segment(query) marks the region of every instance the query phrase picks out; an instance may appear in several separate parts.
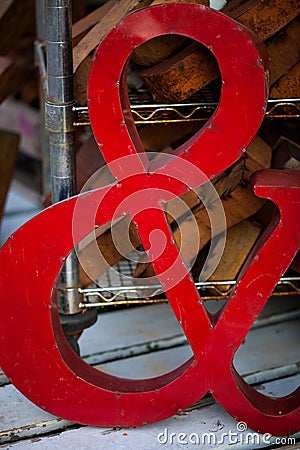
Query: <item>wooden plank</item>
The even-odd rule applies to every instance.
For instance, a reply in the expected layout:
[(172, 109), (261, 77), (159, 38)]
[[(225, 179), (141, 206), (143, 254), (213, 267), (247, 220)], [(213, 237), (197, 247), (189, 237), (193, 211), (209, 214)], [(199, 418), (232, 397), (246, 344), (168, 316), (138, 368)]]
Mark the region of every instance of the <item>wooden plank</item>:
[[(261, 227), (256, 223), (252, 222), (249, 220), (244, 220), (228, 229), (226, 236), (225, 248), (220, 261), (216, 269), (210, 278), (209, 281), (231, 280), (235, 280), (240, 270), (261, 232)], [(227, 291), (230, 286), (221, 286), (218, 288), (222, 291)], [(209, 265), (209, 260), (207, 262)]]
[[(279, 448), (282, 450), (299, 450), (299, 444), (298, 439), (297, 441), (298, 443), (297, 443), (293, 445), (289, 445), (287, 446), (285, 445)], [(283, 441), (285, 442), (289, 442), (289, 439), (285, 440), (287, 441)]]
[(32, 437), (44, 434), (49, 432), (60, 431), (67, 427), (70, 427), (71, 423), (56, 417), (44, 411), (36, 406), (26, 398), (11, 385), (9, 385), (4, 387), (0, 388), (0, 444), (17, 440), (21, 438)]
[(94, 26), (103, 18), (110, 9), (116, 2), (116, 0), (109, 0), (101, 6), (93, 11), (92, 12), (73, 24), (72, 29), (73, 44), (75, 44)]
[(234, 18), (244, 25), (251, 29), (255, 33), (263, 40), (265, 40), (273, 35), (281, 29), (298, 15), (300, 11), (300, 5), (298, 0), (247, 0), (242, 2), (239, 0), (234, 0), (225, 5), (222, 12)]
[(80, 106), (85, 106), (87, 103), (87, 94), (88, 78), (90, 66), (92, 62), (93, 56), (89, 54), (82, 62), (78, 67), (74, 76), (74, 92), (77, 104)]
[[(300, 360), (299, 353), (299, 319), (286, 322), (281, 322), (276, 324), (255, 329), (249, 332), (243, 344), (238, 350), (234, 358), (234, 364), (239, 373), (246, 374), (251, 374), (257, 372), (288, 365)], [(289, 344), (286, 347), (285, 342)]]
[[(153, 341), (169, 339), (182, 334), (181, 328), (168, 304), (161, 304), (159, 305), (150, 305), (139, 308), (133, 308), (126, 310), (115, 311), (99, 315), (99, 319), (95, 325), (84, 332), (80, 342), (81, 353), (86, 357), (89, 355), (111, 351), (122, 348), (129, 348), (134, 345), (143, 344), (148, 344)], [(118, 332), (116, 335), (111, 331), (115, 329), (116, 322), (118, 325)]]
[[(237, 189), (232, 199), (227, 198), (224, 204), (228, 228), (233, 225), (255, 213), (263, 204), (260, 199), (255, 198), (250, 190), (244, 190), (238, 187), (242, 180), (241, 174), (248, 183), (252, 173), (264, 167), (270, 167), (271, 159), (271, 148), (257, 135), (250, 145), (247, 150), (247, 159), (237, 164), (228, 172), (224, 173), (212, 182), (220, 198), (226, 197)], [(182, 256), (187, 263), (194, 259), (196, 255), (209, 241), (212, 237), (210, 220), (207, 213), (203, 208), (203, 205), (198, 206), (198, 199), (196, 192), (199, 196), (204, 195), (205, 188), (200, 187), (193, 192), (183, 195), (182, 199), (188, 207), (192, 209), (199, 227), (199, 233), (201, 237), (201, 247), (197, 249), (192, 239), (186, 249)], [(179, 219), (181, 214), (178, 211), (178, 202), (170, 202), (167, 206), (167, 212), (170, 216), (175, 218), (180, 224), (180, 229), (175, 230), (175, 238), (179, 246), (181, 242), (181, 234), (186, 233), (185, 236), (188, 236), (191, 228), (193, 229), (193, 224), (190, 224), (188, 219), (184, 225)], [(134, 277), (150, 277), (155, 275), (152, 266), (148, 263), (138, 263), (134, 273)], [(237, 222), (231, 219), (238, 211), (232, 211), (231, 202), (238, 209), (245, 207), (234, 198), (242, 194), (244, 200), (249, 202), (253, 202), (253, 207), (244, 211), (245, 215), (244, 218), (242, 213), (236, 217)], [(246, 171), (242, 174), (241, 169), (245, 163)], [(245, 198), (249, 195), (248, 201)], [(218, 230), (221, 232), (225, 230)], [(196, 209), (193, 208), (197, 205)]]
[(75, 47), (73, 51), (73, 65), (75, 75), (79, 66), (84, 60), (99, 44), (101, 40), (108, 32), (118, 22), (129, 12), (135, 8), (145, 6), (144, 2), (137, 0), (125, 0), (112, 6), (96, 25), (93, 27)]
[[(264, 201), (254, 195), (252, 189), (248, 186), (239, 186), (232, 191), (229, 197), (222, 201), (223, 206), (226, 218), (226, 225), (227, 229), (249, 217), (259, 210), (264, 203)], [(184, 248), (181, 249), (181, 255), (186, 264), (189, 264), (196, 259), (198, 252), (211, 240), (212, 236), (211, 222), (207, 210), (200, 207), (193, 210), (194, 217), (198, 226), (201, 238), (198, 246), (192, 239), (186, 242)], [(180, 249), (182, 236), (189, 236), (194, 229), (194, 224), (189, 220), (185, 220), (181, 222), (177, 219), (178, 227), (173, 232), (174, 238)], [(153, 268), (151, 264), (144, 264), (138, 273), (142, 273), (143, 278), (155, 276)], [(219, 222), (215, 224), (214, 232), (216, 236), (224, 232), (223, 223)]]
[[(161, 63), (162, 58), (171, 55), (182, 42), (175, 36), (155, 39), (152, 43), (147, 43), (135, 52), (133, 58), (137, 63), (142, 64), (153, 65), (148, 69), (141, 70), (141, 75), (149, 90), (155, 96), (157, 101), (181, 101), (210, 82), (218, 76), (218, 67), (208, 50), (200, 46), (191, 45), (178, 54)], [(88, 74), (92, 58), (92, 53), (108, 30), (114, 26), (125, 14), (134, 9), (150, 4), (152, 0), (143, 0), (143, 4), (135, 0), (127, 0), (114, 5), (112, 0), (74, 26), (73, 31), (75, 40), (85, 36), (74, 46), (74, 77), (75, 95), (79, 105), (85, 105), (87, 100), (87, 84)], [(249, 0), (243, 3), (239, 0), (235, 2), (230, 2), (221, 11), (236, 19), (254, 31), (264, 40), (272, 36), (284, 27), (300, 13), (299, 0)], [(287, 28), (285, 34), (276, 38), (276, 43), (269, 44), (269, 51), (275, 64), (271, 63), (271, 79), (272, 83), (276, 80), (297, 61), (295, 59), (299, 42), (297, 35), (299, 29), (295, 20), (295, 25), (289, 29)], [(182, 67), (186, 67), (186, 71), (182, 71)], [(286, 50), (282, 51), (283, 46)]]
[(293, 141), (283, 136), (281, 136), (273, 148), (272, 164), (272, 168), (281, 169), (300, 170), (300, 145)]
[[(181, 36), (177, 35), (166, 35), (168, 36), (158, 37), (146, 42), (135, 50), (132, 55), (132, 60), (137, 64), (144, 66), (148, 66), (160, 63), (162, 61), (167, 58), (181, 46), (187, 40)], [(183, 0), (192, 3), (203, 4), (201, 5), (209, 6), (209, 0)], [(164, 3), (170, 3), (174, 0), (154, 0), (151, 4), (151, 6)]]
[[(251, 175), (256, 171), (261, 169), (270, 167), (272, 152), (271, 147), (262, 139), (258, 136), (256, 136), (247, 148), (247, 151), (243, 157), (235, 164), (230, 168), (212, 180), (212, 182), (220, 198), (224, 198), (228, 195), (241, 184), (249, 182)], [(191, 208), (198, 204), (198, 199), (193, 198), (192, 194), (187, 193), (182, 196), (182, 198), (187, 205)], [(205, 193), (206, 188), (201, 186), (194, 191), (200, 196)], [(167, 210), (169, 214), (173, 214), (172, 207), (172, 202), (169, 202)], [(189, 197), (193, 199), (191, 201)]]
[(211, 81), (219, 76), (219, 71), (217, 63), (212, 53), (205, 47), (197, 43), (192, 43), (181, 51), (173, 56), (151, 67), (139, 71), (138, 73), (149, 91), (158, 102), (173, 102), (182, 101), (190, 96), (202, 87), (208, 85)]
[[(223, 206), (226, 218), (226, 225), (227, 229), (247, 218), (252, 215), (263, 205), (264, 201), (253, 194), (252, 188), (248, 187), (239, 186), (233, 191), (232, 191), (229, 197), (222, 201)], [(190, 245), (186, 245), (182, 253), (182, 257), (185, 262), (189, 263), (195, 259), (198, 253), (210, 240), (213, 236), (212, 235), (211, 221), (206, 209), (199, 208), (193, 211), (195, 219), (198, 225), (201, 238), (199, 245), (195, 245), (195, 242), (190, 242)], [(180, 224), (180, 226), (174, 232), (174, 238), (179, 246), (181, 241), (181, 236), (189, 236), (191, 224), (187, 221)], [(223, 223), (219, 222), (215, 224), (214, 233), (214, 237), (224, 232)], [(147, 271), (147, 276), (149, 276)]]
[(18, 90), (29, 78), (33, 76), (34, 69), (31, 65), (24, 63), (21, 61), (15, 61), (11, 59), (6, 57), (0, 56), (0, 103), (6, 99), (9, 96), (18, 91)]
[[(106, 347), (109, 355), (109, 349), (117, 349), (121, 341), (124, 346), (130, 344), (133, 351), (133, 343), (140, 341), (148, 344), (158, 337), (169, 340), (169, 336), (181, 330), (170, 311), (167, 305), (158, 305), (113, 313), (105, 314), (94, 329), (90, 329), (85, 332), (82, 339), (90, 356), (94, 352), (99, 352), (99, 343), (102, 350)], [(241, 349), (242, 359), (236, 362), (243, 373), (252, 373), (258, 370), (267, 370), (278, 365), (277, 351), (283, 354), (279, 364), (291, 364), (298, 359), (297, 342), (296, 338), (300, 320), (289, 321), (289, 328), (279, 323), (250, 332), (245, 344)], [(102, 366), (113, 372), (117, 366), (128, 373), (135, 366), (133, 375), (141, 376), (141, 373), (145, 373), (145, 366), (143, 361), (147, 356), (139, 357), (126, 366), (121, 362), (127, 355), (117, 356), (120, 361), (108, 363)], [(259, 360), (268, 348), (274, 348), (274, 352), (269, 355), (267, 359)], [(108, 360), (103, 351), (98, 354), (102, 361)], [(117, 322), (120, 333), (111, 335)], [(166, 371), (170, 369), (167, 363), (163, 363)], [(154, 367), (149, 363), (150, 370), (153, 374)], [(181, 347), (173, 351), (181, 352)], [(169, 359), (170, 365), (175, 363)], [(142, 337), (144, 328), (147, 330)], [(166, 355), (166, 350), (161, 354)], [(123, 315), (123, 320), (119, 320)], [(156, 322), (157, 318), (160, 326)], [(176, 324), (175, 329), (172, 324)]]
[[(9, 442), (9, 448), (26, 450), (35, 447), (42, 449), (65, 448), (63, 449), (85, 448), (88, 442), (88, 448), (125, 448), (129, 450), (158, 449), (163, 443), (163, 448), (171, 449), (183, 446), (177, 442), (179, 433), (183, 433), (187, 436), (198, 435), (200, 439), (209, 433), (214, 438), (213, 442), (205, 440), (201, 444), (201, 449), (207, 450), (213, 448), (223, 450), (230, 444), (229, 448), (233, 448), (237, 450), (245, 450), (249, 449), (248, 443), (243, 442), (243, 435), (236, 434), (241, 438), (236, 442), (229, 442), (229, 432), (234, 433), (238, 432), (236, 421), (217, 404), (213, 403), (208, 399), (207, 404), (199, 405), (197, 409), (192, 408), (162, 422), (130, 429), (118, 429), (94, 427), (81, 427), (42, 437), (36, 428), (36, 435), (32, 429), (32, 437), (40, 435), (39, 439), (29, 439), (27, 434), (27, 439), (17, 442)], [(266, 395), (273, 395), (282, 396), (287, 389), (295, 389), (299, 384), (300, 375), (295, 376), (263, 384), (260, 387)], [(266, 447), (275, 442), (274, 438), (266, 443), (261, 434), (261, 440), (251, 443), (251, 449)], [(17, 433), (22, 430), (14, 429), (15, 437), (19, 437)], [(20, 411), (26, 417), (25, 408)], [(169, 437), (174, 432), (173, 439)], [(252, 431), (246, 429), (247, 433)], [(290, 440), (289, 443), (295, 442)], [(299, 434), (294, 436), (299, 437)]]
[[(156, 305), (102, 314), (95, 326), (85, 331), (80, 341), (82, 350), (87, 358), (98, 352), (102, 360), (102, 368), (116, 374), (139, 377), (153, 374), (163, 370), (168, 371), (172, 367), (191, 354), (188, 345), (167, 350), (152, 352), (150, 344), (158, 338), (167, 340), (173, 335), (177, 335), (181, 330), (168, 305)], [(289, 327), (284, 322), (251, 330), (235, 359), (235, 365), (242, 375), (250, 374), (253, 380), (258, 380), (268, 376), (276, 376), (276, 372), (272, 372), (275, 367), (286, 365), (286, 374), (295, 372), (299, 356), (297, 339), (300, 319), (289, 321)], [(20, 438), (27, 438), (42, 435), (49, 432), (59, 431), (72, 425), (41, 410), (23, 397), (12, 385), (0, 388), (0, 442), (4, 443)], [(133, 348), (137, 342), (148, 344), (150, 353), (132, 358), (128, 355), (118, 356), (117, 351), (127, 346)], [(115, 361), (108, 362), (104, 354), (104, 350), (110, 351), (115, 350)], [(284, 385), (285, 392), (292, 389), (291, 376)], [(286, 305), (276, 299), (283, 309)], [(51, 446), (53, 441), (44, 440)], [(272, 385), (269, 390), (275, 392)], [(97, 428), (97, 433), (101, 432), (101, 428)], [(172, 422), (177, 418), (171, 418)]]
[(139, 47), (133, 52), (132, 57), (133, 62), (143, 67), (148, 66), (154, 65), (159, 63), (170, 56), (174, 52), (182, 45), (186, 42), (186, 39), (181, 36), (177, 35), (166, 35), (168, 36), (154, 38), (150, 40), (143, 44)]
[(300, 251), (299, 251), (294, 259), (293, 264), (292, 262), (291, 268), (296, 271), (296, 272), (300, 274)]
[[(162, 355), (168, 355), (169, 361), (172, 354), (182, 359), (186, 354), (181, 351), (182, 346), (187, 346), (187, 341), (169, 305), (165, 304), (143, 306), (143, 308), (134, 308), (127, 310), (109, 312), (99, 316), (98, 320), (94, 326), (85, 331), (79, 341), (82, 358), (89, 364), (94, 365), (112, 363), (152, 352), (159, 352), (163, 350)], [(270, 299), (252, 328), (251, 337), (255, 329), (277, 325), (284, 321), (297, 321), (300, 317), (300, 313), (297, 309), (299, 304), (295, 297), (290, 298), (288, 302), (284, 301), (280, 298), (276, 297)], [(253, 377), (255, 371), (255, 379), (264, 377), (264, 381), (270, 379), (269, 372), (273, 366), (264, 366), (261, 372), (259, 360), (257, 360), (257, 373), (252, 366), (246, 370)], [(295, 371), (293, 365), (297, 358), (297, 343), (290, 345), (294, 350), (294, 356), (290, 353), (285, 361), (285, 373)], [(0, 369), (0, 385), (9, 384), (9, 381)], [(118, 322), (118, 333), (112, 337), (111, 332), (115, 327)], [(210, 301), (210, 307), (214, 302), (217, 308), (220, 303)], [(146, 369), (141, 362), (141, 371)], [(269, 330), (277, 330), (277, 328), (269, 328)], [(281, 334), (277, 333), (279, 339)], [(188, 347), (184, 352), (189, 351)], [(240, 356), (244, 358), (244, 353)], [(255, 348), (254, 344), (251, 348)]]
[[(134, 52), (133, 58), (136, 63), (144, 65), (153, 64), (158, 62), (162, 59), (167, 56), (178, 47), (182, 40), (178, 35), (164, 39), (158, 38), (149, 43), (143, 45)], [(102, 20), (114, 4), (116, 4), (116, 0), (110, 0), (73, 25), (72, 29), (73, 41), (75, 45), (84, 37), (87, 32), (101, 20)], [(209, 0), (201, 0), (201, 4), (209, 6)], [(152, 2), (153, 5), (161, 3), (161, 0)], [(192, 0), (190, 1), (198, 3), (199, 0)]]
[[(242, 160), (233, 167), (231, 171), (220, 175), (212, 182), (221, 198), (236, 189), (236, 193), (232, 198), (225, 201), (224, 207), (228, 215), (228, 224), (232, 225), (248, 217), (256, 212), (262, 206), (263, 201), (252, 194), (251, 189), (247, 188), (243, 189), (237, 187), (244, 175), (247, 180), (253, 172), (261, 168), (265, 168), (270, 167), (271, 157), (271, 149), (265, 142), (258, 137), (256, 137), (248, 148), (246, 161)], [(97, 244), (104, 260), (99, 259), (98, 249), (94, 244), (88, 245), (81, 252), (81, 266), (80, 274), (81, 280), (84, 286), (88, 285), (106, 271), (108, 266), (112, 266), (123, 258), (127, 248), (129, 253), (132, 249), (132, 245), (136, 249), (140, 244), (140, 240), (134, 226), (130, 222), (129, 217), (125, 217), (123, 220), (114, 225), (114, 239), (118, 241), (119, 247), (123, 249), (122, 254), (117, 250), (110, 231), (101, 234), (97, 239)], [(193, 210), (198, 225), (201, 238), (201, 248), (211, 239), (210, 220), (202, 205)], [(188, 207), (192, 209), (199, 204), (199, 198), (196, 193), (198, 192), (201, 199), (201, 193), (204, 188), (199, 188), (182, 196), (182, 199)], [(170, 202), (167, 206), (167, 214), (171, 217), (170, 224), (180, 220), (182, 212), (178, 207), (178, 202)], [(187, 259), (191, 251), (191, 260), (195, 257), (199, 249), (196, 249), (192, 241), (189, 246), (186, 246), (187, 254), (182, 256)], [(186, 232), (187, 237), (189, 234), (191, 225), (188, 221), (184, 224), (180, 221), (182, 232)], [(175, 239), (179, 246), (181, 241), (181, 233), (179, 229), (173, 232)], [(247, 169), (244, 173), (242, 169), (245, 163)], [(238, 197), (240, 196), (241, 201), (246, 202), (245, 205), (239, 202)], [(149, 271), (153, 272), (152, 266), (149, 265)], [(237, 211), (233, 210), (237, 207)]]
[(87, 34), (92, 31), (95, 26), (100, 22), (105, 19), (105, 17), (117, 2), (117, 0), (110, 0), (105, 3), (94, 11), (73, 25), (72, 30), (73, 44), (74, 52), (77, 56), (75, 57), (81, 58), (82, 51), (84, 55), (81, 62), (77, 63), (78, 67), (74, 76), (74, 91), (76, 100), (78, 105), (86, 105), (87, 99), (87, 86), (89, 69), (92, 61), (92, 56), (85, 53), (84, 47), (87, 43), (85, 41), (80, 43)]
[[(120, 2), (112, 0), (88, 16), (73, 27), (73, 37), (75, 44), (73, 52), (74, 84), (75, 96), (78, 104), (85, 105), (87, 100), (87, 84), (88, 74), (92, 58), (92, 53), (109, 30), (127, 14), (131, 11), (137, 9), (150, 5), (153, 0), (124, 0)], [(163, 39), (162, 51), (164, 55), (173, 51), (180, 43), (182, 39), (172, 37)], [(156, 44), (162, 40), (157, 38), (152, 44), (147, 44), (146, 53), (151, 49), (152, 54), (160, 53), (160, 45)], [(189, 0), (195, 2), (208, 5), (208, 0)], [(145, 51), (138, 49), (137, 53), (141, 52), (144, 56), (140, 55), (139, 58), (145, 58)], [(159, 4), (164, 1), (159, 0)], [(148, 54), (147, 58), (151, 57)]]
[(96, 24), (76, 45), (73, 50), (74, 87), (76, 97), (78, 104), (86, 104), (87, 77), (91, 61), (91, 54), (93, 51), (99, 44), (101, 40), (108, 32), (112, 28), (127, 14), (134, 9), (146, 6), (152, 1), (150, 0), (124, 0), (121, 2), (114, 2), (111, 7), (107, 7), (108, 10), (104, 9), (105, 15), (100, 14), (100, 19)]
[[(257, 329), (250, 332), (246, 338), (244, 343), (238, 350), (235, 356), (234, 361), (235, 367), (243, 376), (268, 371), (276, 368), (288, 366), (299, 363), (299, 346), (298, 333), (300, 321), (298, 319), (294, 321), (290, 321), (288, 326), (281, 323)], [(137, 379), (159, 376), (174, 369), (189, 359), (192, 355), (192, 351), (188, 344), (169, 349), (135, 356), (130, 359), (130, 364), (126, 364), (125, 359), (118, 360), (96, 365), (95, 367), (108, 373), (121, 377)]]
[(299, 17), (291, 22), (267, 44), (267, 48), (270, 59), (270, 85), (272, 85), (293, 66), (298, 62), (300, 53), (300, 20)]
[(24, 32), (28, 30), (33, 30), (35, 25), (35, 4), (34, 0), (6, 0), (1, 2), (0, 7), (0, 26), (2, 37), (0, 41), (0, 54), (4, 55), (11, 51), (19, 42), (19, 39)]
[(0, 181), (1, 179), (0, 188), (0, 222), (1, 220), (5, 203), (6, 197), (13, 174), (15, 165), (18, 148), (19, 140), (19, 136), (16, 134), (1, 130), (0, 131)]

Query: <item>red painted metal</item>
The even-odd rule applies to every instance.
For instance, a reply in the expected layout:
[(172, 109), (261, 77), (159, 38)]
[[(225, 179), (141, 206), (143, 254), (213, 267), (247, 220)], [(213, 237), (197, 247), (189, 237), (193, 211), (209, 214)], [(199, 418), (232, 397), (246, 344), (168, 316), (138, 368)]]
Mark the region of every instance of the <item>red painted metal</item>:
[[(258, 50), (260, 46), (250, 32), (226, 16), (197, 4), (174, 3), (144, 9), (127, 16), (104, 38), (95, 56), (89, 80), (89, 110), (94, 133), (104, 157), (117, 180), (115, 184), (80, 195), (48, 208), (14, 233), (0, 252), (0, 365), (17, 388), (36, 404), (54, 414), (72, 421), (90, 425), (113, 426), (135, 426), (160, 420), (170, 416), (198, 400), (209, 391), (235, 417), (246, 422), (250, 428), (276, 435), (285, 435), (298, 431), (300, 422), (300, 389), (285, 398), (271, 399), (249, 387), (233, 368), (233, 357), (270, 295), (276, 283), (291, 262), (299, 247), (299, 221), (293, 219), (300, 213), (300, 185), (298, 173), (290, 171), (264, 171), (256, 174), (254, 180), (256, 194), (277, 203), (280, 214), (266, 230), (247, 262), (228, 303), (215, 317), (207, 313), (170, 232), (161, 204), (205, 182), (238, 159), (257, 131), (263, 117), (266, 101), (267, 72)], [(59, 272), (69, 251), (94, 228), (125, 214), (130, 214), (167, 295), (171, 306), (188, 339), (194, 354), (190, 360), (172, 372), (159, 377), (145, 380), (123, 379), (105, 374), (84, 363), (69, 347), (63, 335), (59, 321), (55, 291)], [(156, 169), (150, 168), (135, 129), (124, 84), (124, 68), (132, 51), (148, 39), (168, 33), (176, 33), (190, 37), (209, 47), (219, 63), (223, 84), (219, 107), (212, 118), (198, 134), (176, 151), (177, 157), (164, 166)], [(165, 240), (150, 240), (154, 229)]]

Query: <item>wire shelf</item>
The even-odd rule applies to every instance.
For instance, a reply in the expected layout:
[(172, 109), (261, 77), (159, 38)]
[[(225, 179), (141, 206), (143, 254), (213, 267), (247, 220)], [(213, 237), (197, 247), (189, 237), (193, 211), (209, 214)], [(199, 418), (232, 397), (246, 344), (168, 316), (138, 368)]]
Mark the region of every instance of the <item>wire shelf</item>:
[[(208, 89), (203, 89), (186, 101), (178, 103), (167, 104), (167, 103), (162, 104), (154, 103), (150, 94), (145, 90), (134, 93), (129, 95), (131, 107), (131, 111), (136, 125), (165, 123), (190, 122), (206, 122), (218, 106), (218, 102), (213, 93)], [(279, 99), (268, 99), (267, 108), (265, 115), (265, 119), (296, 119), (300, 118), (300, 98), (283, 98)], [(89, 115), (87, 107), (74, 107), (75, 119), (74, 125), (79, 126), (90, 125)]]
[[(115, 306), (129, 306), (161, 303), (165, 303), (168, 301), (160, 284), (147, 284), (147, 279), (140, 279), (133, 278), (134, 267), (130, 260), (123, 259), (112, 268), (102, 275), (97, 281), (97, 285), (83, 289), (78, 290), (83, 296), (83, 300), (79, 307), (84, 308)], [(195, 282), (195, 286), (200, 294), (203, 301), (212, 300), (227, 300), (236, 286), (236, 280), (208, 281), (203, 282)], [(273, 296), (296, 295), (300, 295), (300, 276), (285, 276), (280, 279), (272, 294)]]
[[(154, 103), (151, 95), (145, 90), (129, 94), (132, 116), (136, 125), (185, 122), (206, 122), (218, 107), (218, 100), (210, 89), (204, 88), (185, 102), (170, 104), (162, 104)], [(119, 280), (101, 279), (98, 287), (92, 287), (85, 289), (79, 289), (84, 298), (80, 305), (82, 309), (94, 307), (121, 306), (126, 305), (130, 306), (168, 302), (160, 285), (145, 285), (136, 286), (129, 283), (124, 284), (121, 278)], [(265, 119), (300, 119), (300, 98), (268, 99)], [(202, 300), (220, 300), (228, 299), (234, 289), (236, 281), (227, 280), (195, 284), (201, 296)], [(285, 277), (280, 279), (272, 295), (279, 296), (300, 294), (300, 277)], [(76, 119), (73, 125), (77, 126), (90, 125), (88, 107), (75, 107), (74, 110)], [(118, 270), (122, 272), (125, 266), (123, 262)], [(129, 270), (128, 275), (130, 275), (130, 268), (125, 270)]]

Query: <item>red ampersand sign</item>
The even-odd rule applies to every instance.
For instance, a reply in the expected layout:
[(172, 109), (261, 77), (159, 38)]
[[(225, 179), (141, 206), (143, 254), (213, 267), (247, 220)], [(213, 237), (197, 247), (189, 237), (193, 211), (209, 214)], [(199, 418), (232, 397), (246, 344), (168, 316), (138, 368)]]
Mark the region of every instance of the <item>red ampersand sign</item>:
[[(79, 195), (46, 209), (15, 232), (2, 249), (0, 255), (1, 282), (0, 325), (0, 365), (17, 388), (32, 401), (53, 414), (78, 423), (105, 426), (135, 426), (161, 420), (189, 406), (210, 391), (219, 403), (237, 419), (245, 421), (251, 429), (285, 436), (300, 430), (300, 388), (284, 398), (270, 398), (250, 387), (235, 370), (232, 359), (266, 302), (279, 279), (288, 267), (299, 248), (299, 222), (300, 199), (298, 174), (292, 171), (265, 170), (257, 173), (253, 179), (255, 195), (273, 200), (281, 215), (269, 225), (248, 260), (227, 305), (215, 316), (208, 315), (171, 234), (162, 204), (202, 184), (227, 168), (239, 158), (256, 133), (264, 115), (266, 101), (267, 71), (264, 66), (264, 49), (251, 32), (223, 14), (197, 4), (173, 3), (139, 10), (123, 19), (102, 41), (96, 53), (89, 77), (89, 113), (96, 140), (116, 180), (114, 184)], [(123, 379), (99, 371), (82, 361), (67, 344), (60, 325), (55, 293), (59, 272), (66, 257), (73, 247), (96, 227), (129, 213), (136, 226), (144, 247), (193, 351), (193, 357), (175, 370), (162, 376), (144, 380)], [(189, 37), (208, 47), (217, 59), (222, 77), (222, 90), (218, 108), (204, 128), (175, 152), (176, 156), (163, 166), (150, 165), (135, 129), (123, 76), (129, 57), (135, 48), (153, 37), (174, 33)]]

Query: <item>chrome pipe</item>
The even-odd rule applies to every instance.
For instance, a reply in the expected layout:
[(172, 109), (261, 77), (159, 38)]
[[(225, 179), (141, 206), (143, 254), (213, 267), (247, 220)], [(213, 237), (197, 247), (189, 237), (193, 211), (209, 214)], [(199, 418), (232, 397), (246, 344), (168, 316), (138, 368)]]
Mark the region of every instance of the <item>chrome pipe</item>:
[[(52, 195), (52, 202), (55, 203), (70, 197), (76, 194), (75, 139), (73, 109), (75, 104), (73, 84), (72, 32), (71, 0), (46, 0), (45, 6), (46, 28), (46, 49), (48, 88), (45, 104), (45, 125), (49, 136)], [(68, 257), (62, 270), (58, 288), (58, 298), (59, 312), (63, 314), (75, 314), (80, 312), (79, 304), (82, 297), (78, 290), (80, 284), (78, 263), (74, 250)]]

